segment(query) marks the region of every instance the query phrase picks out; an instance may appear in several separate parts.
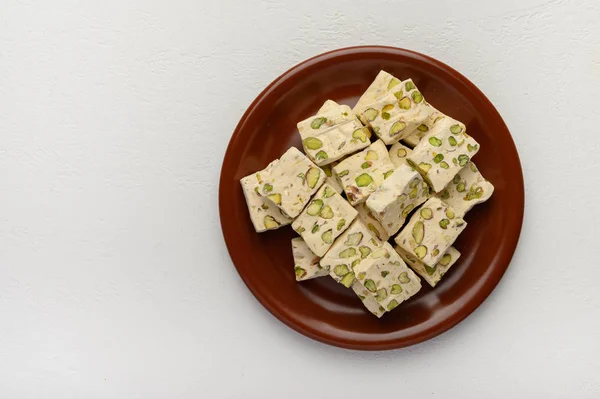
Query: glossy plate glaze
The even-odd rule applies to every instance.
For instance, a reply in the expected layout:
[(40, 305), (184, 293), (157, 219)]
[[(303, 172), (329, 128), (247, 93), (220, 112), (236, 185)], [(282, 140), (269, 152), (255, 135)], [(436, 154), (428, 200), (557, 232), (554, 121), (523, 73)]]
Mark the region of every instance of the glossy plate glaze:
[[(381, 350), (403, 347), (427, 340), (451, 328), (476, 309), (496, 286), (509, 264), (518, 241), (524, 213), (524, 189), (522, 172), (516, 148), (509, 132), (500, 115), (482, 92), (462, 75), (439, 61), (411, 51), (391, 47), (368, 46), (340, 49), (314, 57), (294, 67), (275, 80), (255, 99), (241, 119), (230, 141), (222, 167), (219, 191), (220, 214), (223, 234), (232, 260), (244, 282), (260, 302), (277, 318), (293, 329), (309, 337), (335, 346), (365, 350)], [(495, 193), (487, 203), (475, 207), (466, 217), (468, 227), (454, 245), (463, 255), (434, 290), (424, 282), (420, 293), (380, 319), (368, 313), (352, 290), (345, 288), (328, 277), (297, 283), (294, 274), (290, 239), (295, 235), (290, 226), (259, 234), (253, 230), (239, 181), (243, 177), (263, 168), (291, 146), (302, 147), (295, 123), (314, 114), (327, 98), (352, 107), (381, 69), (385, 70), (402, 79), (412, 78), (430, 103), (443, 112), (465, 123), (469, 132), (482, 146), (474, 160), (484, 176), (495, 185)]]

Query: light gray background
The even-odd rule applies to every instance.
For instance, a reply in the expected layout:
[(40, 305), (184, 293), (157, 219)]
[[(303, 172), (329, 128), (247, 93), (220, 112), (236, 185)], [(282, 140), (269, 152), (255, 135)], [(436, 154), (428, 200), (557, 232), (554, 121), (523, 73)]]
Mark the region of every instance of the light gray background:
[[(209, 1), (205, 0), (71, 1), (1, 1), (0, 6), (0, 384), (1, 398), (364, 398), (368, 397), (497, 398), (598, 398), (600, 394), (600, 250), (598, 245), (600, 166), (600, 4), (597, 0), (409, 1)], [(262, 308), (242, 283), (229, 259), (220, 231), (217, 202), (219, 169), (232, 131), (247, 106), (266, 85), (294, 64), (324, 51), (355, 44), (381, 44), (404, 47), (428, 54), (460, 70), (486, 93), (503, 116), (514, 137), (522, 159), (526, 188), (526, 213), (521, 240), (511, 267), (489, 299), (465, 321), (440, 337), (408, 349), (377, 353), (345, 351), (314, 342), (288, 329)]]

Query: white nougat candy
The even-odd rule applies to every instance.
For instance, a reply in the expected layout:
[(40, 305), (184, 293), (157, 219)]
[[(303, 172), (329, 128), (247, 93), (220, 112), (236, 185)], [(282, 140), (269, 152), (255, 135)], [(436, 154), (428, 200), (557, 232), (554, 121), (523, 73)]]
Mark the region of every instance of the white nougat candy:
[(325, 183), (298, 217), (292, 224), (292, 228), (303, 238), (310, 250), (318, 256), (323, 256), (329, 249), (332, 245), (335, 239), (343, 233), (350, 225), (357, 215), (357, 211), (338, 193), (330, 186)]
[(462, 217), (474, 206), (488, 200), (492, 195), (494, 191), (494, 186), (482, 176), (473, 162), (469, 162), (469, 164), (460, 171), (446, 187), (439, 193), (435, 195), (453, 208), (457, 216)]
[(427, 134), (433, 127), (437, 121), (441, 120), (445, 115), (436, 109), (430, 106), (431, 108), (431, 112), (429, 116), (422, 122), (412, 134), (402, 140), (408, 147), (413, 148), (420, 142), (421, 138)]
[(466, 228), (467, 224), (463, 219), (455, 215), (454, 210), (437, 198), (432, 197), (416, 212), (412, 216), (408, 223), (395, 238), (395, 241), (401, 249), (414, 256), (426, 265), (432, 267), (436, 265), (454, 242), (460, 233)]
[(402, 143), (398, 142), (390, 147), (389, 153), (390, 159), (396, 168), (402, 165), (408, 164), (406, 160), (408, 155), (412, 154), (412, 149), (403, 145)]
[(426, 265), (418, 259), (398, 246), (395, 246), (395, 249), (407, 264), (428, 283), (431, 287), (435, 287), (436, 285), (452, 266), (456, 263), (460, 256), (460, 252), (451, 246), (436, 265), (432, 267)]
[(296, 148), (291, 146), (279, 159), (272, 162), (263, 170), (256, 173), (255, 192), (277, 206), (287, 215), (292, 218), (297, 217), (315, 192), (319, 189), (326, 179), (325, 173)]
[(435, 192), (440, 192), (480, 149), (477, 142), (467, 134), (464, 124), (449, 117), (444, 117), (436, 123), (422, 139), (407, 158), (408, 162), (417, 169)]
[(394, 170), (394, 166), (391, 161), (386, 147), (381, 140), (378, 140), (364, 150), (345, 159), (333, 168), (334, 172), (339, 179), (349, 201), (352, 205), (356, 205), (366, 200), (370, 194), (380, 187), (386, 177), (390, 175)]
[(349, 288), (354, 280), (354, 274), (353, 269), (361, 260), (365, 258), (381, 244), (373, 235), (360, 219), (356, 219), (343, 234), (336, 239), (333, 245), (321, 260), (320, 265), (325, 268), (329, 268), (331, 277)]
[(375, 217), (372, 212), (367, 206), (365, 202), (359, 204), (354, 207), (358, 212), (358, 217), (367, 227), (376, 238), (381, 241), (387, 241), (390, 237), (386, 231), (380, 223)]
[(255, 190), (258, 179), (257, 174), (253, 174), (243, 178), (240, 180), (252, 223), (256, 231), (260, 233), (269, 230), (273, 230), (291, 223), (293, 219), (286, 216), (279, 208), (269, 201), (258, 194)]
[(429, 198), (429, 188), (419, 173), (417, 172), (407, 164), (399, 166), (366, 201), (367, 207), (371, 210), (373, 215), (380, 223), (386, 231), (389, 236), (396, 234), (402, 226), (410, 212), (424, 202)]
[[(360, 115), (369, 105), (375, 102), (386, 94), (392, 89), (401, 83), (401, 81), (385, 71), (381, 70), (378, 74), (375, 79), (359, 99), (353, 110), (356, 115)], [(366, 125), (366, 119), (361, 121)]]
[(342, 105), (335, 107), (332, 104), (324, 105), (327, 111), (318, 114), (298, 123), (297, 125), (302, 141), (303, 147), (308, 157), (320, 166), (329, 164), (347, 155), (355, 152), (369, 145), (370, 131), (361, 124), (348, 106)]
[(302, 238), (296, 237), (291, 240), (294, 263), (294, 270), (297, 282), (325, 276), (329, 275), (329, 270), (320, 266), (319, 262), (320, 258), (312, 252), (308, 246)]
[(374, 295), (374, 299), (387, 311), (391, 311), (404, 301), (416, 294), (421, 288), (420, 279), (412, 270), (408, 268), (402, 259), (389, 243), (385, 242), (382, 246), (372, 253), (363, 261), (355, 267), (356, 280), (361, 286), (356, 294), (366, 296), (368, 293)]
[(385, 314), (386, 310), (379, 303), (375, 298), (375, 294), (368, 292), (361, 283), (356, 280), (355, 279), (351, 286), (352, 289), (362, 302), (366, 309), (373, 314), (379, 318), (380, 318)]
[(413, 134), (429, 117), (436, 110), (426, 102), (422, 94), (416, 87), (410, 78), (408, 80), (395, 87), (389, 92), (375, 102), (371, 104), (363, 111), (358, 115), (362, 120), (366, 120), (368, 124), (377, 136), (387, 144), (392, 144)]

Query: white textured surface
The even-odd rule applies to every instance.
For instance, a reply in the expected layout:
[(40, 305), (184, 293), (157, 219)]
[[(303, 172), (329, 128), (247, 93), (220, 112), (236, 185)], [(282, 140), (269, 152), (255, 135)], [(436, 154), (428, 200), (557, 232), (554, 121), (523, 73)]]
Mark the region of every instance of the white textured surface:
[[(600, 249), (598, 245), (600, 212), (594, 197), (600, 194), (600, 107), (600, 4), (597, 0), (411, 1), (277, 1), (140, 0), (134, 1), (1, 1), (0, 8), (0, 376), (2, 398), (345, 398), (386, 397), (392, 385), (403, 397), (462, 398), (598, 398), (600, 394)], [(473, 315), (443, 336), (407, 349), (382, 353), (351, 352), (321, 345), (293, 332), (269, 315), (248, 292), (231, 264), (221, 236), (217, 210), (218, 175), (226, 145), (240, 116), (259, 91), (280, 73), (304, 59), (327, 50), (354, 44), (384, 44), (406, 47), (429, 54), (455, 67), (480, 87), (497, 106), (512, 132), (522, 157), (527, 190), (527, 207), (522, 237), (514, 261), (497, 289)]]

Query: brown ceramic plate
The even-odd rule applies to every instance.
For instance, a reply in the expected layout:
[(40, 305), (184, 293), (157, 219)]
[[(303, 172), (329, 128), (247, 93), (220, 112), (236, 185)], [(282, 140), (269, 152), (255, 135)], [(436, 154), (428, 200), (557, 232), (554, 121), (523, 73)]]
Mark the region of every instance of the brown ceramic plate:
[[(429, 339), (451, 328), (476, 309), (497, 285), (512, 258), (520, 233), (524, 209), (524, 183), (518, 154), (508, 129), (496, 109), (476, 86), (452, 68), (434, 59), (414, 52), (396, 48), (369, 46), (340, 49), (314, 57), (290, 69), (268, 86), (254, 101), (242, 117), (230, 141), (223, 164), (220, 181), (219, 201), (222, 230), (232, 260), (244, 282), (260, 302), (274, 315), (291, 328), (311, 338), (340, 347), (367, 350), (379, 350), (403, 347)], [(289, 226), (260, 234), (255, 232), (251, 223), (239, 181), (243, 177), (261, 169), (292, 145), (302, 149), (296, 123), (314, 114), (326, 99), (352, 106), (382, 68), (401, 79), (412, 78), (430, 103), (443, 112), (465, 123), (469, 132), (482, 146), (474, 161), (485, 176), (495, 185), (495, 193), (487, 203), (475, 207), (466, 217), (468, 226), (454, 245), (463, 255), (434, 290), (424, 282), (420, 293), (380, 319), (367, 312), (354, 292), (326, 277), (299, 283), (295, 281), (290, 240), (295, 234)]]

